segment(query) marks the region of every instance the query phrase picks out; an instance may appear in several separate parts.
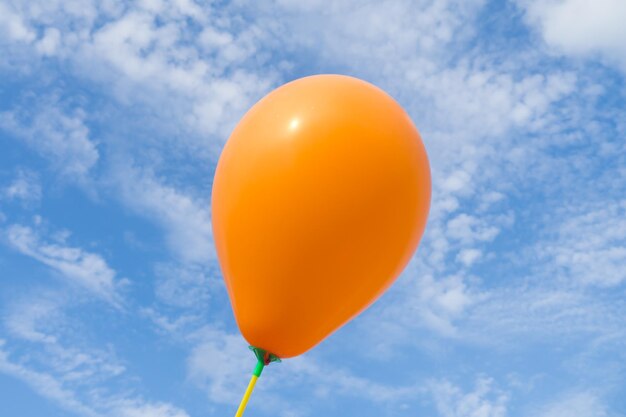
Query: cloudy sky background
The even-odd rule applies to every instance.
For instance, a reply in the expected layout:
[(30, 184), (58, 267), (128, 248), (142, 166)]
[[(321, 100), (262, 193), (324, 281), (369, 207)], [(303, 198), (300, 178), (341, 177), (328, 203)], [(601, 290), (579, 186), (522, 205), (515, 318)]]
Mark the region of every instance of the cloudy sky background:
[(342, 73), (363, 78), (387, 90), (406, 108), (423, 136), (433, 167), (433, 201), (430, 221), (418, 253), (396, 284), (369, 310), (306, 355), (266, 369), (246, 414), (261, 416), (617, 417), (626, 415), (626, 29), (626, 3), (621, 0), (512, 0), (325, 1), (321, 0), (227, 1), (0, 0), (0, 416), (189, 417), (232, 415), (255, 363), (236, 327), (215, 258), (210, 225), (210, 186), (219, 152), (236, 122), (255, 101), (284, 82), (315, 73)]

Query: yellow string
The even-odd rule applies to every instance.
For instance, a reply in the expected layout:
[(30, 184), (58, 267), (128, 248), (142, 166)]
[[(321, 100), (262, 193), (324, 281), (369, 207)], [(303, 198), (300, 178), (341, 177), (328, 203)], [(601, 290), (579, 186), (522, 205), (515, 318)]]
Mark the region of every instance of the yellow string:
[(235, 417), (241, 417), (243, 414), (247, 405), (248, 401), (255, 386), (256, 382), (258, 378), (256, 375), (252, 375), (252, 377), (245, 392), (238, 409), (235, 415)]

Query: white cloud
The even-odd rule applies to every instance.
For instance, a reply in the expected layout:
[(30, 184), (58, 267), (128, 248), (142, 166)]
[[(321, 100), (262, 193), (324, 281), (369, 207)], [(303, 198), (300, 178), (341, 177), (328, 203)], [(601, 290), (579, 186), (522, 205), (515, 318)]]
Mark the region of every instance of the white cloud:
[(374, 338), (373, 345), (383, 352), (388, 352), (396, 344), (418, 344), (422, 342), (421, 338), (415, 338), (415, 332), (427, 329), (439, 335), (451, 338), (457, 338), (461, 336), (455, 322), (463, 318), (467, 313), (468, 308), (484, 299), (486, 294), (482, 291), (470, 285), (466, 275), (462, 274), (443, 275), (434, 275), (428, 272), (427, 268), (422, 265), (417, 270), (423, 273), (417, 274), (411, 269), (408, 273), (410, 279), (404, 279), (395, 285), (388, 297), (392, 301), (376, 307), (367, 312), (361, 325), (370, 338)]
[[(3, 321), (10, 337), (7, 341), (0, 339), (0, 372), (16, 377), (32, 387), (34, 391), (56, 403), (63, 408), (78, 415), (88, 417), (189, 417), (185, 411), (168, 403), (148, 401), (129, 392), (112, 392), (102, 383), (114, 381), (116, 385), (126, 376), (127, 369), (117, 357), (110, 344), (96, 348), (86, 345), (84, 335), (77, 331), (83, 324), (68, 315), (69, 307), (75, 307), (73, 299), (60, 292), (39, 292), (24, 294), (4, 307)], [(138, 379), (130, 377), (136, 385)]]
[(43, 397), (53, 401), (63, 408), (75, 414), (86, 417), (188, 417), (187, 412), (169, 403), (150, 402), (143, 399), (126, 396), (103, 396), (94, 392), (96, 398), (91, 398), (88, 394), (84, 400), (79, 393), (71, 388), (67, 387), (64, 381), (53, 375), (32, 369), (25, 365), (11, 360), (7, 351), (3, 349), (4, 341), (0, 338), (0, 372), (4, 373), (19, 379), (29, 385), (32, 389)]
[(68, 323), (63, 311), (63, 305), (67, 300), (62, 293), (40, 293), (35, 296), (26, 294), (4, 307), (3, 321), (13, 344), (25, 344), (36, 347), (27, 354), (11, 360), (11, 352), (4, 347), (11, 344), (6, 342), (0, 346), (0, 372), (16, 377), (29, 385), (42, 396), (52, 400), (64, 408), (81, 415), (91, 417), (100, 415), (94, 408), (87, 405), (80, 397), (79, 393), (72, 388), (75, 383), (88, 384), (96, 378), (117, 376), (125, 370), (118, 364), (114, 357), (106, 352), (96, 350), (88, 351), (75, 347), (67, 347), (69, 335), (67, 331)]
[(532, 414), (541, 417), (569, 417), (573, 416), (580, 417), (604, 417), (609, 415), (605, 406), (600, 398), (592, 392), (588, 391), (581, 391), (568, 394), (561, 398), (545, 406), (538, 412)]
[(171, 249), (181, 260), (200, 263), (215, 259), (214, 249), (212, 239), (212, 229), (210, 217), (210, 205), (208, 200), (209, 190), (206, 190), (206, 200), (197, 199), (172, 186), (164, 184), (148, 172), (143, 172), (128, 165), (118, 164), (112, 175), (116, 192), (120, 194), (122, 201), (140, 215), (156, 220), (165, 229), (167, 242)]
[(119, 401), (112, 401), (112, 409), (107, 415), (123, 417), (189, 417), (186, 411), (167, 403), (146, 403), (141, 400), (130, 400), (126, 399)]
[[(438, 55), (442, 52), (439, 48), (449, 43), (484, 4), (484, 0), (464, 1), (406, 1), (384, 1), (364, 4), (356, 0), (329, 3), (317, 0), (309, 1), (277, 0), (279, 1), (260, 2), (257, 8), (268, 20), (277, 9), (291, 18), (284, 20), (285, 32), (292, 34), (290, 41), (311, 49), (313, 44), (319, 42), (324, 46), (318, 50), (324, 58), (336, 60), (338, 58), (360, 63), (366, 62), (383, 64), (376, 69), (386, 71), (401, 63), (396, 60), (398, 55), (427, 56)], [(317, 29), (322, 26), (326, 29), (323, 32)]]
[(5, 345), (0, 338), (0, 372), (13, 376), (25, 382), (32, 387), (32, 389), (42, 396), (50, 399), (56, 402), (64, 408), (68, 409), (87, 417), (98, 417), (99, 415), (76, 398), (75, 394), (69, 390), (65, 389), (60, 382), (48, 374), (32, 370), (20, 364), (12, 362), (9, 358), (7, 352), (1, 348)]
[(80, 383), (87, 384), (94, 380), (118, 377), (125, 371), (125, 367), (118, 361), (113, 353), (105, 349), (88, 349), (77, 346), (68, 345), (72, 337), (71, 332), (66, 328), (71, 327), (71, 323), (65, 315), (63, 309), (69, 301), (60, 293), (44, 293), (35, 296), (29, 295), (21, 297), (9, 305), (4, 316), (3, 322), (12, 337), (11, 341), (32, 347), (37, 347), (22, 362), (23, 366), (30, 365), (34, 368), (44, 369), (61, 383), (71, 384)]
[(46, 28), (43, 37), (37, 42), (36, 47), (37, 51), (43, 55), (48, 56), (55, 55), (59, 47), (60, 41), (60, 31), (55, 28)]
[(293, 387), (306, 382), (313, 390), (315, 396), (322, 399), (330, 398), (335, 395), (341, 394), (342, 396), (356, 398), (376, 404), (401, 404), (413, 401), (425, 392), (421, 383), (402, 385), (387, 384), (379, 382), (375, 379), (357, 375), (343, 367), (323, 362), (309, 355), (309, 357), (299, 357), (288, 361), (285, 368), (277, 369), (278, 380), (282, 386), (286, 385), (285, 380)]
[[(272, 414), (288, 415), (304, 413), (308, 406), (300, 403), (293, 397), (288, 394), (289, 390), (306, 385), (310, 393), (321, 400), (340, 394), (347, 397), (354, 397), (377, 404), (392, 404), (414, 401), (416, 396), (426, 393), (421, 384), (403, 385), (388, 385), (365, 377), (357, 376), (344, 368), (320, 361), (310, 355), (305, 357), (291, 358), (284, 363), (272, 364), (264, 371), (265, 375), (255, 391), (256, 404)], [(205, 327), (193, 335), (189, 340), (196, 343), (187, 360), (187, 372), (190, 380), (206, 389), (210, 400), (220, 403), (237, 404), (243, 393), (256, 360), (240, 335), (209, 327)]]
[(199, 308), (205, 310), (211, 296), (211, 289), (216, 288), (215, 279), (211, 277), (208, 271), (198, 266), (190, 265), (185, 266), (181, 265), (161, 264), (154, 269), (157, 277), (155, 292), (159, 301), (172, 306), (184, 308)]
[(254, 357), (247, 347), (245, 340), (239, 334), (231, 334), (217, 329), (207, 328), (202, 331), (202, 341), (193, 348), (187, 360), (187, 372), (190, 379), (196, 383), (206, 387), (208, 396), (211, 400), (220, 403), (236, 404), (241, 398), (247, 384), (251, 370), (255, 362)]
[(36, 37), (34, 30), (27, 25), (23, 18), (19, 14), (14, 12), (8, 5), (2, 3), (0, 6), (0, 33), (8, 35), (9, 39), (21, 42), (32, 42)]
[(68, 280), (116, 306), (120, 306), (121, 298), (119, 288), (125, 281), (117, 280), (115, 272), (100, 255), (88, 252), (82, 249), (68, 246), (61, 242), (53, 242), (49, 243), (43, 242), (37, 231), (29, 227), (15, 224), (7, 227), (4, 234), (9, 245), (18, 251), (46, 265), (59, 273)]
[(12, 182), (11, 184), (4, 188), (3, 192), (5, 199), (12, 201), (19, 201), (28, 206), (36, 204), (41, 200), (42, 194), (41, 186), (39, 178), (35, 172), (26, 170), (18, 170), (16, 178)]
[(608, 345), (607, 349), (622, 345), (624, 339), (624, 306), (619, 303), (614, 303), (597, 294), (564, 288), (555, 281), (550, 281), (550, 272), (545, 274), (497, 289), (492, 289), (484, 299), (472, 306), (458, 324), (462, 330), (464, 342), (507, 350), (518, 348), (521, 339), (527, 348), (548, 343), (552, 346), (569, 347), (577, 346), (580, 351), (592, 347), (594, 343), (602, 341)]
[(559, 274), (567, 281), (572, 281), (587, 285), (594, 285), (608, 287), (619, 285), (626, 280), (626, 201), (605, 203), (600, 207), (586, 206), (587, 210), (581, 213), (580, 210), (570, 212), (558, 223), (555, 231), (557, 235), (555, 239), (541, 245), (537, 249), (544, 257), (548, 256)]
[(507, 403), (509, 398), (507, 394), (493, 387), (493, 379), (482, 377), (476, 381), (476, 385), (474, 390), (470, 392), (465, 392), (448, 381), (442, 381), (431, 384), (431, 389), (439, 415), (443, 417), (507, 417)]
[[(175, 147), (190, 147), (196, 154), (213, 155), (216, 137), (221, 144), (234, 124), (256, 97), (267, 91), (276, 78), (275, 71), (263, 65), (269, 57), (257, 53), (260, 46), (270, 39), (270, 34), (250, 22), (244, 24), (229, 12), (229, 8), (205, 6), (201, 7), (191, 2), (163, 2), (156, 4), (146, 3), (131, 7), (123, 14), (107, 20), (104, 25), (93, 29), (93, 38), (82, 40), (70, 54), (83, 76), (104, 83), (123, 104), (138, 102), (169, 118), (170, 125), (180, 127), (186, 136), (193, 136), (188, 140), (172, 142)], [(202, 25), (202, 32), (196, 36), (196, 24)]]
[[(460, 262), (458, 267), (448, 264), (446, 269), (437, 269), (440, 259), (451, 259), (440, 255), (432, 266), (433, 253), (447, 253), (455, 247), (453, 243), (459, 239), (477, 243), (482, 233), (474, 234), (467, 225), (474, 223), (468, 215), (452, 217), (452, 235), (439, 235), (440, 229), (435, 227), (422, 249), (422, 257), (409, 267), (408, 276), (393, 287), (389, 296), (392, 301), (368, 314), (362, 327), (371, 332), (370, 337), (378, 339), (383, 331), (390, 336), (381, 343), (384, 350), (386, 344), (403, 343), (417, 343), (408, 329), (433, 329), (436, 334), (454, 338), (465, 343), (492, 345), (507, 349), (518, 344), (516, 340), (523, 337), (527, 346), (548, 341), (558, 344), (585, 340), (583, 346), (605, 338), (612, 347), (621, 342), (624, 336), (620, 329), (624, 325), (622, 304), (614, 303), (608, 293), (595, 293), (599, 289), (616, 287), (624, 283), (626, 226), (623, 222), (625, 206), (621, 201), (605, 202), (601, 204), (592, 201), (573, 207), (560, 207), (555, 219), (546, 218), (546, 224), (526, 250), (517, 249), (515, 253), (501, 255), (501, 262), (507, 265), (507, 273), (493, 272), (483, 279), (496, 283), (494, 287), (481, 285), (482, 279), (467, 272), (479, 250), (474, 247), (461, 249), (455, 259)], [(519, 265), (528, 265), (530, 270), (519, 271)]]
[(472, 243), (476, 241), (491, 241), (496, 237), (499, 231), (498, 228), (488, 225), (486, 221), (481, 221), (474, 216), (462, 213), (447, 221), (447, 234), (450, 238), (463, 241), (463, 242)]
[(75, 109), (72, 114), (64, 113), (56, 99), (42, 99), (40, 104), (34, 107), (23, 108), (18, 111), (0, 112), (0, 129), (4, 129), (22, 140), (35, 151), (50, 161), (52, 167), (63, 175), (78, 181), (84, 180), (90, 170), (97, 162), (99, 158), (99, 153), (94, 143), (90, 138), (89, 130), (84, 123), (85, 114), (82, 109)]
[(178, 340), (179, 341), (183, 340), (186, 335), (196, 329), (199, 323), (202, 323), (205, 312), (196, 315), (190, 314), (182, 314), (178, 316), (171, 316), (163, 313), (155, 308), (147, 307), (139, 310), (140, 315), (148, 319), (155, 325), (158, 332), (164, 335), (169, 336), (175, 335)]
[(529, 22), (538, 27), (545, 41), (550, 45), (567, 54), (593, 57), (598, 55), (611, 62), (616, 63), (626, 70), (626, 43), (622, 40), (626, 39), (626, 4), (620, 0), (552, 0), (548, 1), (526, 0), (517, 0), (526, 11)]
[(50, 299), (37, 299), (37, 302), (23, 303), (19, 304), (19, 308), (14, 309), (8, 314), (5, 317), (4, 323), (10, 333), (21, 339), (33, 342), (50, 343), (57, 343), (56, 337), (37, 328), (49, 322), (56, 320), (58, 315), (58, 303), (52, 302)]
[(457, 260), (464, 264), (464, 265), (468, 267), (478, 261), (482, 255), (482, 251), (475, 249), (462, 249), (457, 256)]

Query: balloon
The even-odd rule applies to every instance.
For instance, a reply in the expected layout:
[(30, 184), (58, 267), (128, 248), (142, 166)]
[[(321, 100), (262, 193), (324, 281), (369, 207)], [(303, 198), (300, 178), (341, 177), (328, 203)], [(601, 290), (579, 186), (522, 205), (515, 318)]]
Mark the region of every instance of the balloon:
[(425, 227), (430, 203), (430, 172), (426, 152), (418, 132), (401, 106), (379, 88), (356, 78), (337, 75), (317, 75), (296, 80), (274, 90), (253, 106), (236, 126), (224, 148), (217, 166), (212, 193), (212, 221), (217, 253), (237, 323), (245, 339), (252, 345), (283, 358), (296, 356), (310, 349), (370, 305), (390, 286), (412, 257)]

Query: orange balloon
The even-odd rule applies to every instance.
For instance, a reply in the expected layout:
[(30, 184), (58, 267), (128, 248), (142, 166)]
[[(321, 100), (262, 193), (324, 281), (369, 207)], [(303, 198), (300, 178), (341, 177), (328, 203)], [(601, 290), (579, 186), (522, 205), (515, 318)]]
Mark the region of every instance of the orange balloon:
[(217, 253), (238, 326), (248, 343), (285, 359), (304, 353), (370, 305), (390, 286), (406, 265), (416, 249), (426, 224), (431, 192), (429, 163), (421, 138), (406, 112), (388, 95), (377, 87), (355, 78), (337, 75), (317, 75), (296, 80), (274, 90), (252, 107), (235, 128), (222, 153), (215, 174), (212, 195), (212, 221)]

